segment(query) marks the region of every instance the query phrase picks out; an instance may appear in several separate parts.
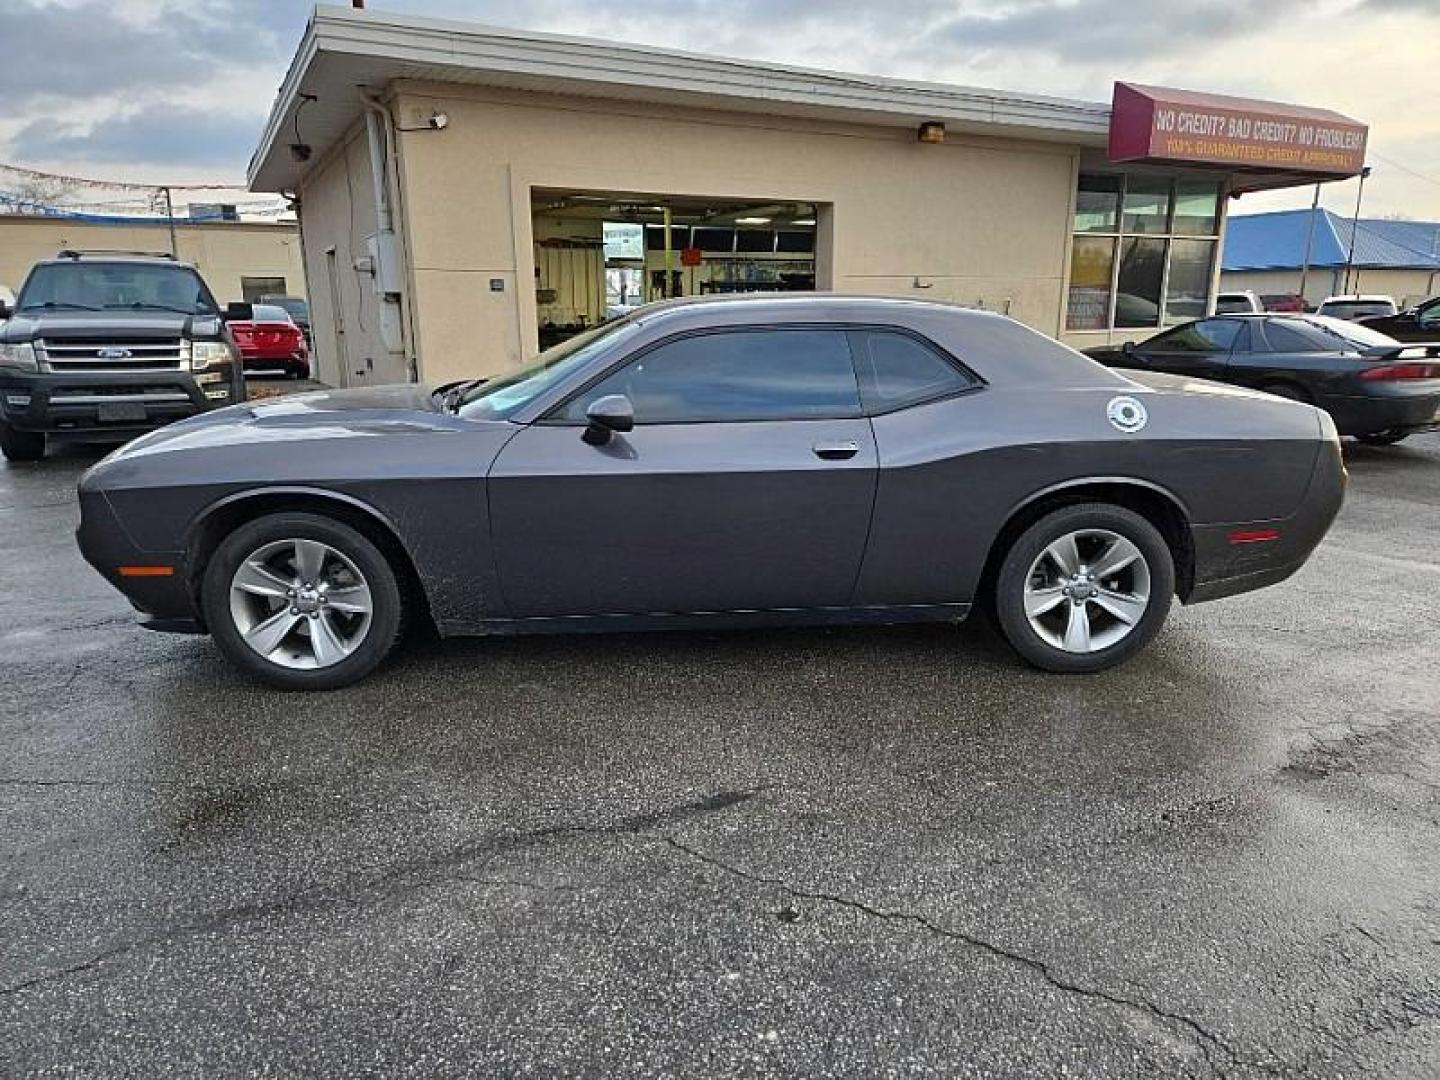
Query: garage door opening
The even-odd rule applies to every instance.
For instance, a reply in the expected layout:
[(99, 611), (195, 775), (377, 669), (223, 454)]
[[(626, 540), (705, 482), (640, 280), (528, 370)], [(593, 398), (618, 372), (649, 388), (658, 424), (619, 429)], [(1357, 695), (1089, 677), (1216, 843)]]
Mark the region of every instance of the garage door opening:
[(805, 203), (536, 189), (532, 194), (535, 282), (540, 349), (651, 302), (672, 297), (767, 292), (813, 291), (816, 286), (816, 205)]

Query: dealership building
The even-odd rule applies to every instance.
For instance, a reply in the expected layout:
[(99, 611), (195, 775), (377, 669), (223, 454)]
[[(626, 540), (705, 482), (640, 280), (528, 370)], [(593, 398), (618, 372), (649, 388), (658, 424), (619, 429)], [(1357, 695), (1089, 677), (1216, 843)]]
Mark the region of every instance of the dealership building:
[(341, 385), (493, 375), (521, 365), (549, 343), (659, 296), (820, 289), (941, 300), (1001, 311), (1077, 346), (1137, 339), (1205, 311), (1217, 287), (1227, 206), (1246, 192), (1346, 178), (1364, 165), (1365, 126), (1326, 110), (1117, 83), (1109, 104), (814, 70), (386, 13), (321, 6), (308, 24), (249, 169), (250, 187), (296, 198), (321, 379)]

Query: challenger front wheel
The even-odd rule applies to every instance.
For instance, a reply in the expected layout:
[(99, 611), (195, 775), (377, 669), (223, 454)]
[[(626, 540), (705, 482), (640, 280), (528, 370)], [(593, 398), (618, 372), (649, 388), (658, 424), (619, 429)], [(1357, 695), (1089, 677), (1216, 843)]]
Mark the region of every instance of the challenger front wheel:
[(355, 682), (377, 666), (393, 648), (403, 625), (403, 598), (394, 570), (375, 544), (350, 526), (323, 516), (303, 512), (269, 515), (240, 527), (220, 544), (206, 571), (201, 595), (208, 625), (220, 649), (239, 667), (269, 684), (286, 689), (331, 689)]

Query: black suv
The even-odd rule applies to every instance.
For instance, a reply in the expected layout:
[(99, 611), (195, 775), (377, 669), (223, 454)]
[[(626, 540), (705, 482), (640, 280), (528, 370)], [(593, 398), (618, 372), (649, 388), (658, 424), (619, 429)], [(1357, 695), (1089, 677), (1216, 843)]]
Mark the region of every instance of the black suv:
[(0, 343), (0, 451), (13, 462), (43, 458), (47, 436), (92, 441), (122, 441), (177, 419), (244, 399), (243, 373), (225, 321), (249, 317), (248, 305), (233, 304), (223, 312), (196, 270), (163, 254), (65, 251), (32, 267), (11, 311), (0, 303)]

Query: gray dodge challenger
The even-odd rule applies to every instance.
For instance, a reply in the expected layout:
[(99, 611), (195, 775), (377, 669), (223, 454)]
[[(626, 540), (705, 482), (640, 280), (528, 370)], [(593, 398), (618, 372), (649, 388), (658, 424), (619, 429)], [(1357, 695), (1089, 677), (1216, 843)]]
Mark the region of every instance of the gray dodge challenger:
[(280, 688), (335, 688), (364, 676), (388, 655), (409, 623), (428, 620), (444, 636), (755, 625), (952, 622), (985, 605), (1022, 658), (1053, 672), (1089, 672), (1114, 665), (1140, 650), (1158, 631), (1175, 596), (1190, 604), (1271, 585), (1296, 572), (1320, 540), (1340, 507), (1346, 480), (1335, 427), (1321, 410), (1266, 394), (1168, 375), (1119, 373), (1001, 315), (908, 300), (812, 294), (670, 302), (647, 307), (547, 350), (528, 368), (487, 381), (326, 391), (234, 406), (184, 420), (131, 442), (91, 468), (80, 481), (80, 550), (155, 629), (209, 633), (238, 667)]

